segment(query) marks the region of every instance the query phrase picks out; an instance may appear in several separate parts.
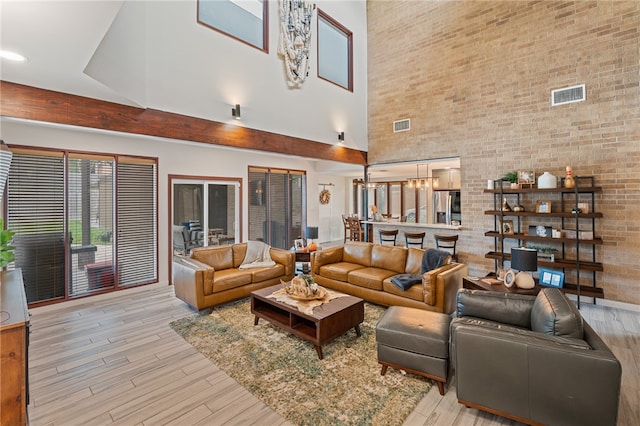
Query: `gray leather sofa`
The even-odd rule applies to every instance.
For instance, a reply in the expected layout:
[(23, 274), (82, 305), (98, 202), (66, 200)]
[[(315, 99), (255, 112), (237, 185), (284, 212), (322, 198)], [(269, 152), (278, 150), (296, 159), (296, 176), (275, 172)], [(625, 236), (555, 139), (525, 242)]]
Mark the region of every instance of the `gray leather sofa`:
[(461, 404), (530, 424), (565, 425), (616, 425), (621, 383), (621, 364), (603, 341), (583, 319), (575, 305), (557, 288), (545, 288), (536, 296), (512, 294), (462, 289), (457, 293), (457, 317), (451, 322), (450, 351), (451, 361), (455, 370), (457, 398)]

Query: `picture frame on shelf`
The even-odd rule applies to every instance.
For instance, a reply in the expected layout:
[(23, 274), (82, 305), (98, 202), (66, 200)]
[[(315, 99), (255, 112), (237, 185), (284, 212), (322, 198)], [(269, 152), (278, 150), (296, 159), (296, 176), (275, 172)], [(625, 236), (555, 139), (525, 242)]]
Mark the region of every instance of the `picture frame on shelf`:
[(506, 235), (514, 235), (514, 228), (513, 221), (511, 220), (502, 220), (500, 223), (501, 229), (503, 234)]
[(551, 201), (549, 200), (537, 200), (536, 203), (536, 213), (551, 213), (552, 209), (551, 208)]
[(531, 170), (521, 170), (523, 171), (518, 171), (518, 175), (517, 176), (518, 180), (518, 184), (522, 187), (527, 186), (527, 185), (531, 187), (536, 184), (535, 177), (535, 171)]
[(548, 238), (552, 238), (553, 230), (554, 229), (550, 226), (538, 225), (529, 225), (528, 230), (528, 235), (530, 236), (534, 236)]
[(559, 288), (562, 288), (564, 283), (564, 273), (552, 270), (540, 268), (539, 273), (539, 284), (543, 286)]

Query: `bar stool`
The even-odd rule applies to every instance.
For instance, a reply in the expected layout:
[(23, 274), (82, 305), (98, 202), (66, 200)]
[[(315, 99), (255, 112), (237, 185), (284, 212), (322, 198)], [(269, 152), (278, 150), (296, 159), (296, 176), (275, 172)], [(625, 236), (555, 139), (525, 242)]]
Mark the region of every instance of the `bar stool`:
[(346, 217), (343, 213), (342, 218), (344, 230), (344, 238), (343, 243), (347, 243), (346, 242), (347, 239), (351, 240), (351, 236), (349, 219), (350, 218)]
[(384, 244), (386, 242), (392, 242), (395, 247), (396, 244), (396, 240), (398, 232), (398, 230), (397, 229), (393, 230), (385, 230), (381, 229), (380, 231), (379, 229), (380, 244)]
[(434, 236), (436, 244), (436, 249), (444, 249), (452, 253), (452, 259), (457, 262), (456, 247), (457, 242), (458, 238), (458, 235), (441, 235), (435, 234)]
[(360, 223), (359, 218), (353, 217), (347, 218), (349, 223), (350, 235), (350, 240), (355, 241), (364, 241), (364, 230)]
[(426, 234), (425, 232), (406, 232), (404, 233), (405, 237), (405, 243), (407, 248), (411, 245), (415, 245), (420, 247), (422, 250), (423, 246), (423, 242)]

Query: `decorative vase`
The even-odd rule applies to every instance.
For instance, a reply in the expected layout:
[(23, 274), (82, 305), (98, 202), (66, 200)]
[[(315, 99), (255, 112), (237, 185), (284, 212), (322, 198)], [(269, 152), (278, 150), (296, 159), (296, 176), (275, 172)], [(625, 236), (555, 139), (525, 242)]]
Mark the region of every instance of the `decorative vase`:
[(502, 209), (503, 212), (508, 212), (512, 210), (509, 204), (508, 203), (506, 198), (503, 198)]
[(564, 187), (567, 188), (573, 188), (575, 187), (575, 183), (574, 179), (572, 175), (572, 170), (571, 166), (566, 166), (566, 177), (564, 181)]
[(537, 185), (539, 189), (547, 189), (556, 188), (557, 184), (557, 180), (555, 176), (548, 172), (544, 172), (543, 174), (538, 177)]

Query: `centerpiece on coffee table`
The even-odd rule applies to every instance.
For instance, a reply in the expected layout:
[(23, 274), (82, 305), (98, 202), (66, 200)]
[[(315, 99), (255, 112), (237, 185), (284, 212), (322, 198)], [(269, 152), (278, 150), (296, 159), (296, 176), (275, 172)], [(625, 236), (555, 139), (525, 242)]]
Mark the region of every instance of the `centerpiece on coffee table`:
[(291, 279), (293, 280), (289, 283), (281, 281), (288, 296), (299, 300), (312, 300), (323, 299), (327, 294), (327, 290), (316, 283), (311, 275), (307, 274), (301, 274)]

